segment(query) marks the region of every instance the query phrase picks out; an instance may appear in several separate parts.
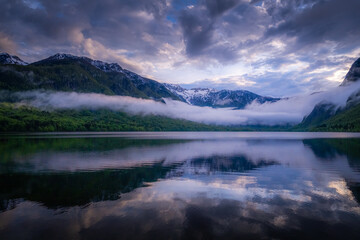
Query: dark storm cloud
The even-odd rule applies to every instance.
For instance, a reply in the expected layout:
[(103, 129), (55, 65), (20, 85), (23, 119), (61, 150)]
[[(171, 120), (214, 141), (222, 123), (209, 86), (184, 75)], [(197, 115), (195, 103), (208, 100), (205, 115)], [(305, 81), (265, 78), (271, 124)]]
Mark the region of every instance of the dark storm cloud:
[[(149, 1), (144, 0), (140, 1), (134, 1), (126, 0), (118, 1), (114, 0), (92, 1), (86, 1), (82, 0), (74, 1), (63, 1), (29, 0), (25, 1), (17, 0), (12, 1), (0, 0), (0, 5), (3, 6), (3, 13), (0, 17), (0, 32), (7, 35), (17, 43), (20, 47), (29, 48), (39, 47), (49, 50), (44, 55), (52, 54), (60, 49), (63, 51), (69, 50), (74, 51), (70, 48), (75, 48), (79, 51), (74, 54), (86, 54), (84, 47), (80, 42), (84, 39), (91, 39), (111, 49), (124, 49), (134, 53), (133, 54), (139, 53), (145, 55), (156, 55), (161, 45), (166, 42), (173, 43), (172, 35), (168, 35), (171, 30), (171, 25), (164, 21), (168, 7), (165, 0)], [(153, 37), (157, 41), (152, 41)]]
[[(156, 48), (158, 44), (168, 41), (173, 42), (172, 35), (168, 33), (172, 32), (171, 26), (165, 19), (165, 15), (168, 10), (165, 0), (153, 1), (118, 1), (110, 0), (100, 3), (97, 1), (83, 1), (79, 4), (87, 6), (84, 11), (89, 20), (91, 27), (84, 29), (84, 34), (100, 41), (106, 45), (115, 48), (120, 46), (123, 48), (130, 48), (141, 49), (152, 54), (158, 49), (150, 49)], [(156, 38), (157, 41), (152, 43), (144, 41), (142, 35), (147, 33)]]
[[(314, 0), (304, 0), (276, 1), (272, 0), (266, 1), (259, 1), (231, 0), (227, 1), (211, 0), (202, 1), (197, 5), (190, 8), (185, 8), (180, 14), (179, 18), (186, 47), (186, 52), (189, 57), (193, 57), (204, 56), (212, 58), (224, 60), (229, 56), (229, 61), (235, 60), (239, 58), (238, 51), (249, 46), (265, 42), (267, 38), (261, 38), (265, 30), (269, 29), (272, 24), (289, 19), (304, 9), (309, 8), (313, 5)], [(231, 45), (232, 51), (232, 55), (223, 54), (222, 48), (227, 52)], [(259, 7), (263, 2), (263, 7), (266, 11), (262, 11)], [(216, 46), (220, 51), (212, 51)], [(257, 39), (262, 41), (253, 41)], [(215, 35), (220, 35), (220, 38)]]
[(180, 16), (179, 19), (182, 27), (187, 54), (191, 56), (201, 54), (206, 47), (211, 44), (214, 27), (214, 21), (210, 17), (203, 13), (205, 11), (201, 9), (191, 9), (187, 10), (184, 10)]
[[(359, 12), (360, 6), (360, 1), (356, 0), (333, 0), (331, 1), (318, 1), (309, 7), (289, 17), (287, 13), (293, 12), (294, 7), (284, 8), (286, 9), (285, 13), (281, 12), (277, 15), (287, 20), (275, 27), (269, 28), (266, 37), (281, 35), (285, 35), (289, 37), (296, 37), (296, 44), (292, 49), (292, 50), (304, 47), (308, 48), (315, 44), (323, 43), (326, 41), (334, 41), (340, 45), (339, 50), (350, 46), (355, 47), (358, 43), (360, 32), (360, 16)], [(274, 13), (270, 6), (270, 12)]]
[(299, 13), (299, 11), (312, 7), (314, 3), (318, 2), (323, 0), (281, 0), (277, 1), (271, 0), (266, 0), (262, 1), (257, 1), (259, 2), (263, 2), (265, 8), (268, 14), (276, 21), (281, 21), (290, 18)]
[[(0, 50), (18, 55), (28, 62), (34, 61), (58, 52), (65, 52), (77, 55), (83, 55), (102, 60), (119, 62), (121, 66), (142, 74), (153, 75), (156, 80), (159, 75), (162, 81), (173, 81), (173, 77), (184, 67), (189, 72), (208, 71), (206, 74), (194, 76), (194, 80), (218, 78), (225, 79), (226, 84), (232, 84), (226, 77), (241, 74), (228, 72), (220, 76), (210, 76), (215, 68), (225, 67), (238, 64), (240, 69), (248, 68), (248, 72), (243, 72), (242, 77), (257, 84), (249, 86), (253, 89), (259, 85), (268, 86), (266, 93), (273, 89), (272, 85), (285, 81), (281, 84), (284, 94), (296, 92), (300, 89), (311, 88), (325, 84), (324, 80), (335, 72), (349, 65), (356, 57), (360, 33), (360, 0), (354, 0), (183, 0), (65, 0), (0, 0), (1, 12), (0, 19)], [(324, 68), (316, 76), (305, 73)], [(170, 73), (155, 75), (169, 66)], [(307, 67), (296, 69), (287, 66), (299, 64)], [(186, 79), (188, 83), (193, 79)]]
[(210, 59), (215, 59), (223, 63), (229, 62), (239, 58), (238, 52), (241, 41), (233, 41), (228, 39), (236, 36), (247, 35), (251, 31), (256, 31), (251, 23), (258, 24), (264, 20), (259, 16), (254, 7), (247, 2), (242, 0), (228, 0), (224, 1), (216, 0), (201, 1), (197, 6), (189, 6), (181, 11), (179, 15), (179, 20), (188, 57), (192, 58), (203, 57)]
[[(41, 46), (48, 45), (70, 47), (74, 41), (71, 37), (77, 32), (82, 34), (86, 38), (91, 38), (112, 49), (127, 49), (135, 53), (155, 56), (163, 43), (178, 44), (180, 40), (176, 32), (181, 31), (186, 50), (187, 57), (195, 58), (203, 56), (221, 61), (240, 59), (239, 51), (255, 44), (260, 44), (279, 36), (296, 37), (296, 44), (287, 47), (289, 51), (298, 50), (302, 47), (308, 47), (328, 40), (337, 42), (342, 50), (346, 51), (353, 48), (360, 33), (360, 15), (358, 11), (360, 7), (360, 1), (356, 0), (286, 0), (277, 1), (273, 0), (257, 1), (235, 0), (212, 0), (190, 1), (186, 2), (187, 6), (183, 4), (181, 9), (177, 9), (180, 3), (163, 0), (149, 1), (115, 0), (91, 1), (79, 0), (75, 1), (17, 0), (10, 1), (0, 0), (3, 12), (0, 17), (0, 32), (24, 47)], [(166, 19), (171, 12), (174, 16), (174, 24)]]
[(241, 1), (239, 0), (205, 0), (205, 5), (211, 17), (216, 17), (221, 15), (228, 10), (232, 8)]
[[(360, 7), (360, 1), (354, 0), (283, 0), (279, 1), (271, 0), (263, 1), (215, 1), (201, 1), (198, 5), (191, 8), (184, 9), (179, 16), (180, 24), (182, 29), (187, 55), (192, 58), (202, 56), (212, 59), (220, 59), (226, 62), (227, 57), (229, 61), (238, 60), (241, 56), (238, 52), (254, 45), (265, 44), (275, 38), (281, 37), (286, 44), (285, 54), (297, 52), (305, 60), (309, 51), (318, 48), (317, 44), (323, 44), (327, 41), (332, 41), (337, 45), (336, 49), (337, 53), (350, 51), (357, 47), (357, 40), (360, 33), (360, 15), (358, 11)], [(222, 54), (231, 48), (232, 55)], [(287, 38), (295, 38), (295, 42), (287, 42)], [(333, 53), (317, 52), (318, 56)], [(275, 58), (284, 55), (282, 52), (279, 56), (274, 55)], [(220, 51), (211, 51), (216, 47)], [(265, 12), (259, 9), (260, 4)], [(304, 54), (301, 50), (308, 51)], [(220, 39), (217, 35), (221, 35)]]
[(180, 23), (182, 28), (184, 40), (186, 47), (186, 52), (189, 57), (208, 56), (224, 62), (237, 58), (236, 52), (237, 50), (231, 44), (227, 44), (216, 42), (216, 39), (214, 37), (214, 32), (216, 29), (216, 18), (212, 17), (217, 13), (212, 13), (208, 9), (200, 8), (191, 8), (183, 11), (179, 17)]
[(25, 1), (18, 0), (10, 1), (2, 0), (0, 3), (2, 7), (2, 13), (0, 16), (0, 22), (1, 30), (16, 39), (30, 45), (38, 43), (46, 38), (49, 40), (61, 40), (73, 27), (72, 20), (67, 11), (68, 8), (64, 7), (55, 1), (51, 1), (40, 3), (42, 2), (37, 2)]

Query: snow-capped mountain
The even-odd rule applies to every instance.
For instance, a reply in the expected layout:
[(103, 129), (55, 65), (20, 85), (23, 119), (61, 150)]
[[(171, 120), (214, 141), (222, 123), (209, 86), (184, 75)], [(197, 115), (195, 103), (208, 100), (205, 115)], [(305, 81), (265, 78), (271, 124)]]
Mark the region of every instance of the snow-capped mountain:
[(238, 90), (234, 91), (230, 90), (222, 90), (218, 91), (211, 88), (201, 88), (185, 89), (178, 85), (162, 83), (141, 76), (128, 70), (124, 69), (116, 63), (109, 63), (84, 57), (80, 57), (69, 54), (63, 54), (59, 53), (40, 61), (34, 64), (70, 60), (90, 64), (102, 71), (108, 73), (121, 73), (135, 85), (138, 90), (147, 91), (146, 89), (150, 89), (159, 93), (159, 96), (166, 97), (171, 93), (179, 99), (189, 104), (197, 106), (208, 106), (218, 108), (226, 107), (239, 108), (243, 108), (254, 101), (254, 100), (260, 103), (273, 102), (279, 100), (278, 98), (264, 97), (248, 91), (242, 90)]
[(203, 103), (204, 102), (209, 101), (210, 93), (212, 92), (216, 92), (216, 90), (215, 89), (207, 88), (199, 88), (187, 89), (183, 88), (179, 85), (175, 84), (170, 84), (164, 83), (165, 87), (173, 93), (177, 95), (186, 102), (190, 104), (195, 105), (197, 105), (193, 103), (197, 100), (195, 99), (201, 99)]
[(105, 72), (123, 72), (123, 69), (116, 63), (107, 63), (97, 60), (91, 60), (90, 58), (91, 62), (90, 63), (94, 66), (101, 70)]
[(70, 54), (58, 53), (56, 54), (51, 56), (43, 60), (56, 60), (71, 59), (81, 59), (82, 57), (75, 56)]
[(17, 56), (13, 56), (7, 53), (0, 53), (0, 64), (6, 64), (23, 65), (27, 65), (29, 64), (25, 62), (18, 57)]
[[(256, 101), (260, 103), (278, 101), (278, 98), (264, 97), (248, 91), (240, 90), (233, 91), (229, 90), (217, 90), (210, 88), (201, 88), (185, 89), (178, 85), (161, 83), (151, 79), (143, 77), (131, 71), (124, 69), (117, 63), (109, 63), (84, 57), (75, 56), (70, 54), (59, 53), (29, 65), (33, 67), (46, 66), (50, 72), (53, 66), (58, 66), (51, 78), (47, 79), (47, 73), (38, 73), (39, 75), (32, 75), (31, 80), (23, 80), (28, 84), (35, 81), (39, 82), (36, 85), (27, 87), (27, 89), (40, 88), (63, 90), (101, 92), (107, 92), (111, 94), (150, 98), (159, 100), (163, 98), (171, 98), (175, 100), (179, 100), (195, 106), (208, 106), (218, 108), (226, 107), (237, 108), (243, 108), (248, 104)], [(0, 55), (1, 64), (11, 64), (28, 65), (19, 58), (5, 53)], [(81, 68), (89, 74), (85, 76), (82, 72), (74, 72), (73, 65)], [(12, 85), (12, 81), (9, 77), (9, 89), (15, 89), (20, 87)], [(105, 73), (100, 75), (93, 67)], [(26, 78), (29, 74), (21, 74)], [(62, 69), (60, 73), (58, 69)], [(28, 70), (22, 69), (26, 72)]]
[(85, 57), (73, 56), (75, 55), (60, 53), (58, 53), (48, 58), (41, 61), (39, 62), (48, 61), (67, 60), (67, 59), (74, 60), (78, 60), (87, 62), (99, 69), (105, 72), (119, 72), (123, 73), (123, 69), (116, 63), (108, 63), (98, 60), (93, 60), (89, 58)]
[[(158, 82), (141, 76), (137, 74), (126, 69), (123, 69), (119, 64), (115, 63), (108, 63), (98, 60), (94, 60), (86, 57), (82, 57), (76, 56), (69, 54), (58, 53), (46, 59), (39, 62), (45, 61), (49, 61), (66, 60), (66, 59), (82, 61), (89, 63), (100, 70), (107, 73), (120, 73), (124, 74), (127, 78), (131, 80), (132, 82), (137, 88), (144, 89), (148, 87), (154, 90), (161, 92), (167, 92), (167, 88), (162, 84)], [(165, 98), (169, 95), (166, 93), (164, 96)]]
[(254, 101), (261, 103), (270, 102), (274, 102), (279, 100), (279, 98), (266, 97), (258, 95), (254, 93), (248, 91), (242, 90), (217, 90), (210, 88), (199, 88), (185, 89), (178, 85), (170, 84), (164, 84), (167, 89), (189, 104), (199, 106), (208, 106), (218, 108), (224, 107), (243, 108)]
[(2, 88), (8, 90), (48, 89), (52, 90), (61, 91), (88, 92), (103, 93), (113, 95), (119, 95), (153, 99), (161, 102), (165, 98), (181, 101), (177, 96), (169, 91), (163, 84), (151, 79), (143, 77), (135, 73), (122, 68), (118, 63), (109, 63), (84, 57), (75, 56), (70, 54), (65, 54), (59, 53), (44, 59), (30, 64), (24, 68), (18, 69), (2, 65), (8, 65), (8, 60), (4, 63), (0, 62), (0, 76)]
[(149, 81), (150, 79), (143, 78), (143, 77), (135, 73), (128, 70), (124, 69), (117, 63), (108, 63), (98, 60), (94, 60), (87, 57), (81, 57), (72, 55), (70, 54), (58, 53), (56, 54), (38, 62), (36, 63), (41, 63), (62, 60), (73, 60), (82, 61), (90, 64), (102, 71), (108, 73), (121, 73), (125, 75), (136, 85), (140, 85), (145, 83)]

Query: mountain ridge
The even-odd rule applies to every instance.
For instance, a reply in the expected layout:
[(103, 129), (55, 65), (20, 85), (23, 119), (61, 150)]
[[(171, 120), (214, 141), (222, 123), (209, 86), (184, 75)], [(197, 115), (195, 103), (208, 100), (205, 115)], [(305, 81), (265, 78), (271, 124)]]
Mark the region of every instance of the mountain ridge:
[(21, 91), (40, 89), (62, 91), (69, 91), (91, 93), (100, 93), (108, 95), (118, 95), (157, 100), (162, 102), (162, 98), (170, 98), (176, 100), (181, 100), (165, 88), (162, 84), (150, 79), (145, 79), (138, 75), (122, 68), (117, 63), (107, 63), (85, 57), (80, 57), (68, 54), (56, 54), (47, 58), (27, 65), (23, 65), (16, 62), (6, 62), (0, 65), (0, 90)]
[(65, 60), (69, 59), (81, 61), (84, 61), (105, 72), (118, 72), (123, 73), (123, 68), (121, 68), (121, 66), (116, 63), (108, 63), (98, 60), (94, 60), (87, 57), (85, 57), (81, 56), (81, 57), (70, 54), (60, 53), (56, 53), (56, 54), (44, 59), (30, 64), (36, 65), (47, 64), (45, 63), (51, 62), (55, 62), (61, 60)]
[(9, 53), (4, 52), (0, 52), (0, 64), (9, 64), (24, 65), (28, 65), (28, 63), (22, 60), (17, 56), (8, 54)]
[[(23, 91), (41, 89), (57, 91), (72, 91), (86, 93), (100, 93), (110, 95), (119, 95), (153, 99), (159, 101), (166, 97), (185, 102), (198, 106), (229, 107), (236, 109), (244, 108), (248, 104), (254, 101), (261, 102), (264, 97), (244, 90), (218, 90), (210, 88), (200, 88), (186, 89), (178, 85), (162, 83), (141, 76), (123, 68), (116, 63), (108, 63), (84, 57), (80, 57), (68, 54), (56, 54), (40, 61), (28, 64), (15, 56), (3, 54), (0, 63), (0, 90)], [(253, 126), (247, 130), (302, 131), (360, 131), (360, 91), (356, 91), (347, 99), (346, 106), (342, 108), (325, 102), (321, 102), (315, 106), (310, 114), (304, 117), (303, 122), (295, 126), (282, 126), (262, 128), (262, 125)], [(46, 124), (41, 121), (34, 121), (44, 114), (39, 110), (34, 110), (29, 116), (27, 125), (37, 129), (44, 124), (47, 130), (56, 119), (62, 119), (58, 124), (65, 124), (70, 119), (48, 113), (49, 117), (44, 120)], [(7, 125), (10, 129), (16, 126), (25, 126), (21, 116), (26, 116), (28, 109), (18, 109), (17, 115), (13, 117), (4, 115), (0, 122)], [(339, 88), (359, 80), (360, 57), (354, 63)], [(78, 129), (87, 128), (89, 124), (98, 121), (95, 117), (99, 110), (89, 118), (85, 110)], [(117, 113), (105, 111), (103, 123), (107, 130), (113, 129), (116, 120), (106, 120), (113, 114), (126, 114), (121, 112)], [(175, 121), (166, 120), (167, 124), (184, 124), (183, 120)], [(146, 127), (140, 129), (145, 131), (151, 129), (152, 119)], [(138, 116), (135, 121), (141, 121), (142, 117)], [(160, 121), (163, 117), (157, 116), (156, 121)], [(270, 97), (267, 101), (278, 101)], [(208, 130), (219, 128), (209, 126)], [(173, 125), (169, 130), (177, 130)], [(226, 130), (236, 130), (236, 128), (230, 128)], [(133, 129), (131, 126), (123, 129)], [(70, 112), (67, 117), (72, 118)], [(59, 126), (58, 130), (65, 129)], [(184, 126), (183, 130), (190, 129)], [(242, 126), (239, 130), (245, 130)], [(235, 97), (240, 97), (240, 101)], [(11, 111), (3, 110), (10, 113)], [(77, 114), (75, 109), (73, 112)]]
[(183, 88), (179, 85), (169, 84), (165, 83), (164, 85), (173, 93), (186, 102), (192, 105), (201, 106), (208, 106), (216, 108), (224, 107), (228, 107), (232, 108), (241, 109), (255, 101), (261, 104), (268, 102), (274, 102), (280, 100), (280, 98), (276, 98), (261, 96), (252, 92), (245, 90), (228, 90), (224, 89), (222, 90), (218, 90), (211, 88), (195, 88), (187, 89)]
[[(0, 68), (0, 77), (8, 80), (7, 83), (0, 83), (0, 89), (9, 90), (29, 90), (41, 88), (59, 91), (93, 92), (111, 95), (121, 95), (142, 98), (148, 98), (161, 101), (162, 98), (170, 98), (174, 100), (182, 101), (195, 106), (207, 106), (217, 108), (227, 107), (241, 109), (254, 101), (261, 103), (278, 101), (281, 98), (264, 97), (249, 91), (241, 90), (217, 90), (209, 88), (202, 88), (186, 89), (176, 85), (158, 82), (122, 68), (118, 63), (109, 63), (98, 60), (94, 60), (87, 57), (79, 56), (63, 53), (58, 53), (49, 57), (26, 65), (22, 64), (22, 60), (14, 55), (19, 61), (8, 61), (0, 62), (0, 64), (10, 66), (10, 68)], [(12, 77), (16, 81), (11, 81)]]
[[(359, 109), (360, 99), (360, 91), (358, 91), (349, 96), (347, 100), (346, 105), (342, 108), (330, 103), (326, 102), (321, 102), (316, 105), (309, 115), (305, 116), (304, 117), (302, 122), (295, 127), (309, 130), (312, 129), (317, 130), (321, 130), (325, 128), (329, 128), (334, 130), (341, 129), (347, 130), (348, 129), (355, 129), (357, 127), (350, 115), (360, 115)], [(360, 80), (360, 57), (351, 66), (343, 81), (339, 86), (340, 88)]]
[(358, 81), (360, 78), (360, 58), (358, 58), (352, 65), (349, 70), (340, 86), (343, 86), (349, 84), (349, 83)]

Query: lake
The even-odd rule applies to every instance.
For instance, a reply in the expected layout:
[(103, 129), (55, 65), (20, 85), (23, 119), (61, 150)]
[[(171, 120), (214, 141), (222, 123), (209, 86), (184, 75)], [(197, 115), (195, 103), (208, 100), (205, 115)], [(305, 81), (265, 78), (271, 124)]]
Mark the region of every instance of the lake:
[(360, 133), (310, 133), (204, 132), (128, 132), (124, 133), (51, 133), (0, 135), (0, 239), (360, 239)]

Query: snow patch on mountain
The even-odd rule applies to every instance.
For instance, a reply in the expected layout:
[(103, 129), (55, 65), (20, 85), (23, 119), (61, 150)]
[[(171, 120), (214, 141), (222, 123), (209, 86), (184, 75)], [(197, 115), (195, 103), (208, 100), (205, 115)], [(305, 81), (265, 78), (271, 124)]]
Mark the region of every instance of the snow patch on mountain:
[(143, 85), (147, 85), (151, 84), (153, 88), (160, 87), (164, 88), (167, 92), (168, 91), (161, 83), (157, 83), (157, 82), (143, 77), (135, 73), (128, 70), (122, 68), (119, 64), (115, 63), (107, 63), (99, 60), (95, 60), (85, 57), (73, 56), (75, 55), (60, 53), (56, 54), (50, 57), (39, 62), (37, 63), (40, 63), (44, 61), (56, 61), (69, 59), (81, 62), (85, 62), (90, 64), (100, 70), (107, 73), (121, 73), (131, 80), (136, 87), (140, 87), (140, 89)]
[(122, 73), (124, 72), (122, 68), (116, 63), (107, 63), (97, 60), (91, 60), (91, 62), (90, 62), (92, 65), (105, 72), (118, 72)]
[(49, 60), (56, 60), (71, 59), (79, 59), (82, 57), (74, 56), (75, 55), (60, 53), (58, 53), (54, 55), (49, 57), (49, 58), (46, 59)]
[(137, 86), (144, 84), (149, 81), (146, 81), (148, 80), (139, 75), (128, 70), (124, 69), (123, 69), (122, 73), (124, 73), (127, 77), (131, 79), (133, 83)]
[(85, 57), (80, 57), (69, 54), (59, 53), (56, 54), (46, 59), (47, 60), (64, 60), (68, 59), (75, 60), (81, 60), (85, 61), (89, 63), (95, 67), (105, 72), (117, 72), (124, 73), (123, 68), (122, 70), (121, 66), (116, 63), (108, 63), (98, 60), (93, 60), (89, 58)]
[(164, 86), (170, 91), (189, 104), (199, 106), (221, 107), (242, 108), (254, 101), (261, 103), (270, 102), (274, 102), (280, 99), (277, 98), (264, 97), (248, 91), (242, 90), (221, 90), (219, 91), (215, 89), (211, 88), (197, 88), (187, 89), (183, 88), (179, 85), (172, 84), (168, 84), (164, 83)]
[(11, 55), (7, 53), (0, 53), (0, 64), (6, 64), (23, 65), (28, 65), (28, 63), (20, 59), (19, 57)]
[(164, 86), (170, 91), (174, 94), (177, 95), (186, 102), (190, 104), (192, 104), (193, 99), (198, 98), (204, 100), (202, 101), (207, 101), (211, 92), (216, 92), (216, 90), (215, 89), (207, 88), (201, 88), (185, 89), (183, 88), (179, 85), (174, 84), (170, 84), (164, 83)]

